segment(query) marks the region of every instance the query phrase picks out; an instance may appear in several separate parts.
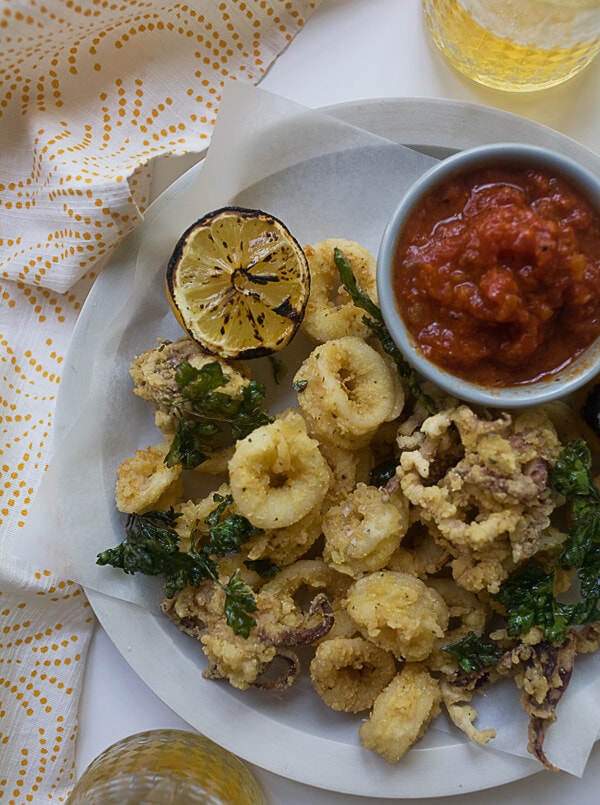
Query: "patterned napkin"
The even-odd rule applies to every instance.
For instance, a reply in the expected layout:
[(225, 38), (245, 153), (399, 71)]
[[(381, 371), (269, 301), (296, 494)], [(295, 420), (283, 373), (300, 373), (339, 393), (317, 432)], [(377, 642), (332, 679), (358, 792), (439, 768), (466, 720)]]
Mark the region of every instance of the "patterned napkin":
[(184, 4), (167, 0), (125, 0), (110, 4), (95, 0), (79, 4), (55, 0), (41, 4), (0, 0), (0, 285), (0, 800), (9, 803), (64, 802), (73, 781), (78, 697), (94, 617), (80, 587), (41, 568), (26, 566), (7, 553), (6, 544), (19, 535), (52, 454), (53, 417), (61, 371), (78, 313), (106, 257), (143, 218), (149, 192), (152, 160), (159, 155), (201, 152), (209, 142), (224, 83), (231, 78), (255, 85), (321, 0), (191, 0)]

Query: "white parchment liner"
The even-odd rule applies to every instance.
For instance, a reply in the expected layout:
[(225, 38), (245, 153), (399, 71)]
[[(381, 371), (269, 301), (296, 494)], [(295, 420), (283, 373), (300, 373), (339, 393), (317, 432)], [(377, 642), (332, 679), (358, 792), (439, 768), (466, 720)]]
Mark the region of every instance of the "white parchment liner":
[[(231, 203), (260, 208), (282, 219), (303, 245), (329, 237), (346, 237), (360, 242), (376, 254), (385, 223), (404, 190), (436, 159), (260, 90), (234, 82), (226, 88), (209, 152), (201, 168), (194, 169), (171, 190), (171, 203), (155, 214), (151, 207), (141, 228), (128, 238), (98, 280), (78, 324), (65, 371), (57, 412), (55, 452), (19, 544), (12, 547), (15, 554), (92, 589), (157, 610), (161, 588), (155, 581), (96, 566), (96, 554), (122, 540), (124, 519), (113, 506), (117, 465), (137, 449), (161, 441), (148, 405), (132, 395), (129, 368), (132, 358), (154, 346), (157, 337), (178, 338), (182, 332), (170, 313), (164, 291), (164, 268), (178, 238), (188, 225), (210, 210)], [(554, 764), (575, 775), (581, 775), (600, 727), (600, 657), (578, 657), (571, 686), (558, 708), (558, 722), (548, 732), (545, 749)], [(527, 758), (527, 718), (520, 707), (513, 683), (506, 683), (473, 701), (481, 713), (476, 725), (496, 728), (497, 736), (488, 748)], [(287, 357), (289, 381), (309, 346), (299, 337)], [(272, 387), (272, 371), (267, 361), (257, 361), (252, 373)], [(270, 406), (279, 410), (293, 399), (274, 389)], [(434, 723), (440, 730), (454, 730), (443, 715)]]

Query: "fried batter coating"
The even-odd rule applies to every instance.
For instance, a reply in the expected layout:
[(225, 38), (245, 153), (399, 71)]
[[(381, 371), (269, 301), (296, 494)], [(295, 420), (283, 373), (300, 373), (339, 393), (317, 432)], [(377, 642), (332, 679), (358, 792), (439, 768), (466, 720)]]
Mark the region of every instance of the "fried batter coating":
[(383, 569), (399, 545), (408, 527), (408, 504), (403, 497), (396, 506), (379, 488), (359, 483), (342, 503), (329, 508), (323, 516), (322, 528), (325, 539), (323, 557), (328, 564), (337, 570), (357, 579), (368, 572)]
[(167, 509), (182, 498), (183, 490), (180, 464), (169, 468), (163, 461), (169, 449), (169, 444), (162, 444), (148, 447), (144, 450), (137, 450), (133, 456), (123, 461), (117, 471), (117, 480), (115, 497), (117, 508), (123, 513), (143, 513), (153, 509)]
[(325, 503), (328, 508), (343, 501), (359, 483), (367, 483), (369, 479), (369, 473), (373, 465), (370, 449), (351, 450), (327, 443), (321, 442), (320, 447), (321, 452), (327, 461), (332, 473), (332, 479)]
[(365, 338), (369, 335), (369, 330), (362, 320), (362, 312), (354, 304), (341, 283), (339, 273), (334, 260), (334, 248), (339, 248), (348, 260), (360, 285), (375, 302), (377, 300), (376, 275), (376, 260), (368, 250), (356, 242), (340, 238), (331, 238), (304, 248), (309, 265), (311, 277), (311, 288), (302, 323), (302, 330), (313, 340), (320, 343), (347, 335), (354, 335)]
[(418, 521), (410, 525), (406, 534), (386, 565), (387, 569), (410, 574), (426, 581), (431, 576), (439, 572), (445, 565), (449, 557), (448, 551), (433, 539), (426, 528)]
[(478, 636), (483, 634), (488, 616), (488, 610), (475, 594), (459, 587), (453, 579), (445, 578), (434, 578), (428, 580), (428, 584), (440, 593), (449, 610), (449, 620), (448, 627), (443, 637), (437, 641), (432, 652), (426, 660), (427, 668), (447, 674), (453, 674), (457, 668), (457, 662), (442, 648), (464, 637), (471, 632)]
[(297, 397), (307, 423), (309, 433), (323, 442), (354, 450), (365, 447), (382, 423), (398, 417), (404, 405), (404, 390), (398, 374), (378, 352), (363, 340), (354, 336), (347, 336), (325, 343), (315, 348), (300, 367), (294, 379), (295, 384), (306, 384)]
[(311, 591), (320, 590), (325, 591), (333, 604), (342, 599), (347, 592), (350, 581), (346, 576), (327, 566), (322, 559), (302, 559), (285, 567), (271, 580), (267, 582), (261, 590), (261, 594), (265, 595), (270, 594), (273, 598), (289, 608), (289, 619), (285, 622), (295, 626), (298, 622), (299, 605), (296, 601), (303, 591)]
[(212, 624), (210, 628), (201, 638), (202, 647), (211, 667), (210, 674), (212, 678), (226, 678), (234, 688), (244, 690), (254, 684), (259, 677), (276, 657), (277, 651), (275, 647), (255, 636), (246, 638), (232, 633), (231, 629), (222, 619)]
[(369, 574), (354, 582), (350, 588), (346, 600), (347, 610), (360, 629), (363, 636), (382, 648), (393, 653), (399, 659), (416, 662), (426, 659), (431, 652), (438, 638), (442, 637), (448, 625), (449, 610), (441, 595), (418, 578), (394, 571), (384, 570)]
[(577, 647), (575, 635), (570, 631), (561, 645), (554, 645), (543, 639), (530, 644), (522, 642), (502, 656), (494, 670), (502, 674), (510, 673), (521, 692), (521, 705), (529, 717), (528, 740), (528, 751), (548, 769), (554, 771), (559, 771), (548, 759), (544, 750), (544, 741), (547, 730), (556, 719), (556, 708), (569, 685), (574, 668)]
[(280, 567), (292, 564), (298, 560), (311, 548), (321, 535), (321, 506), (318, 506), (296, 523), (286, 527), (266, 530), (254, 538), (245, 546), (250, 560), (263, 559), (268, 559), (274, 562)]
[(378, 696), (391, 681), (396, 673), (396, 663), (393, 655), (361, 637), (347, 638), (338, 637), (333, 639), (326, 638), (319, 644), (310, 665), (311, 681), (316, 691), (323, 701), (333, 710), (354, 713), (370, 709)]
[(584, 438), (585, 425), (572, 407), (561, 400), (554, 400), (537, 407), (538, 413), (542, 413), (548, 416), (554, 426), (561, 444), (565, 445), (572, 441)]
[(134, 383), (133, 393), (153, 404), (155, 424), (165, 436), (175, 434), (178, 418), (177, 405), (182, 399), (175, 377), (176, 372), (185, 360), (197, 369), (209, 363), (218, 362), (229, 381), (218, 390), (235, 397), (249, 381), (246, 371), (241, 364), (225, 361), (206, 351), (198, 344), (188, 337), (184, 337), (174, 342), (164, 339), (158, 339), (158, 346), (137, 357), (130, 366), (130, 373)]
[(486, 744), (496, 736), (495, 730), (491, 729), (480, 730), (473, 725), (479, 713), (470, 703), (473, 696), (473, 691), (454, 686), (446, 680), (441, 680), (440, 687), (444, 705), (452, 722), (473, 742), (482, 745)]
[(163, 611), (185, 631), (201, 641), (203, 651), (209, 662), (208, 675), (212, 678), (226, 678), (234, 688), (244, 690), (254, 683), (275, 658), (277, 651), (276, 646), (261, 639), (257, 631), (253, 630), (247, 638), (235, 634), (227, 624), (223, 615), (224, 601), (224, 592), (211, 582), (206, 582), (196, 589), (187, 587), (172, 599), (166, 599), (163, 603)]
[[(286, 674), (281, 683), (266, 683), (267, 687), (290, 685), (299, 669), (298, 657), (286, 647), (312, 644), (326, 635), (333, 625), (333, 613), (327, 598), (324, 594), (316, 594), (305, 611), (291, 596), (278, 595), (264, 585), (255, 595), (256, 609), (254, 613), (255, 624), (247, 637), (235, 633), (227, 622), (225, 614), (225, 594), (223, 588), (212, 581), (204, 581), (196, 588), (186, 587), (172, 598), (163, 600), (162, 609), (182, 630), (199, 640), (209, 663), (204, 675), (213, 679), (227, 679), (233, 687), (244, 690), (251, 686), (262, 686), (261, 678), (279, 655), (290, 662), (293, 671)], [(229, 575), (220, 574), (220, 584), (226, 584)], [(234, 571), (240, 565), (234, 565), (229, 568)], [(245, 582), (252, 580), (246, 575)]]
[(323, 503), (330, 481), (330, 470), (319, 450), (318, 443), (308, 435), (303, 417), (295, 410), (290, 409), (286, 414), (272, 423), (258, 428), (236, 444), (236, 448), (229, 465), (229, 478), (234, 499), (241, 514), (257, 527), (267, 529), (287, 527), (297, 522)]
[(333, 599), (332, 605), (334, 620), (333, 626), (324, 639), (345, 638), (349, 638), (361, 636), (359, 628), (353, 620), (346, 609), (344, 600), (339, 600)]
[[(219, 504), (219, 500), (230, 495), (230, 486), (224, 483), (219, 486), (217, 490), (200, 499), (180, 501), (174, 507), (179, 515), (175, 521), (174, 528), (180, 538), (180, 550), (189, 552), (191, 536), (197, 528), (201, 533), (204, 527), (206, 531), (205, 520)], [(233, 501), (228, 507), (228, 514), (237, 513), (237, 509)]]
[[(465, 674), (444, 647), (472, 633), (483, 638), (499, 613), (491, 597), (512, 571), (533, 556), (543, 566), (552, 566), (566, 536), (550, 518), (563, 499), (549, 487), (548, 475), (565, 442), (580, 435), (576, 416), (561, 402), (514, 414), (475, 411), (431, 387), (426, 389), (438, 405), (438, 413), (430, 416), (417, 400), (405, 411), (404, 385), (388, 358), (368, 343), (361, 313), (339, 289), (332, 248), (344, 250), (362, 287), (375, 299), (374, 258), (355, 243), (334, 238), (306, 249), (314, 269), (313, 288), (303, 327), (319, 343), (297, 371), (298, 403), (230, 448), (220, 450), (200, 468), (229, 478), (206, 498), (183, 500), (182, 467), (168, 468), (163, 461), (179, 418), (180, 393), (174, 376), (184, 360), (198, 367), (217, 360), (231, 381), (221, 390), (235, 394), (250, 380), (245, 368), (219, 360), (186, 337), (174, 343), (164, 340), (131, 364), (135, 395), (150, 402), (166, 443), (138, 451), (118, 469), (117, 506), (128, 513), (175, 507), (180, 550), (187, 551), (207, 532), (206, 519), (221, 499), (232, 496), (227, 513), (242, 515), (262, 530), (239, 549), (218, 558), (218, 581), (209, 578), (163, 602), (163, 611), (185, 632), (198, 640), (208, 661), (205, 678), (225, 679), (238, 690), (254, 687), (282, 690), (292, 684), (301, 669), (296, 647), (314, 652), (310, 667), (311, 683), (322, 700), (335, 711), (371, 713), (359, 729), (362, 745), (396, 763), (423, 734), (443, 703), (452, 721), (475, 743), (487, 743), (495, 731), (475, 727), (474, 692), (509, 676), (522, 692), (521, 704), (530, 717), (529, 750), (551, 769), (543, 748), (544, 734), (556, 716), (555, 707), (568, 686), (576, 651), (597, 651), (600, 629), (596, 623), (571, 633), (563, 646), (550, 646), (538, 628), (516, 641), (499, 627), (490, 636), (504, 652), (493, 666)], [(224, 587), (233, 576), (248, 586), (256, 605), (248, 638), (236, 634), (226, 620)], [(272, 579), (261, 577), (254, 559), (269, 559), (280, 569)], [(570, 586), (572, 572), (556, 574), (556, 593)], [(370, 471), (381, 463), (385, 470), (399, 462), (393, 478), (382, 472), (370, 479)]]
[(421, 665), (414, 663), (406, 663), (390, 683), (376, 699), (369, 719), (362, 724), (359, 729), (360, 740), (364, 747), (375, 751), (391, 763), (396, 763), (407, 753), (410, 748), (426, 731), (430, 723), (440, 712), (441, 694), (438, 682)]
[(417, 449), (406, 450), (401, 454), (398, 475), (402, 491), (417, 509), (419, 517), (435, 537), (451, 554), (453, 575), (460, 585), (467, 590), (497, 592), (501, 583), (517, 565), (533, 555), (543, 546), (550, 523), (550, 516), (561, 499), (548, 485), (548, 471), (557, 458), (561, 448), (553, 423), (544, 411), (526, 411), (513, 418), (507, 414), (491, 419), (479, 418), (467, 405), (459, 405), (439, 413), (422, 422)]

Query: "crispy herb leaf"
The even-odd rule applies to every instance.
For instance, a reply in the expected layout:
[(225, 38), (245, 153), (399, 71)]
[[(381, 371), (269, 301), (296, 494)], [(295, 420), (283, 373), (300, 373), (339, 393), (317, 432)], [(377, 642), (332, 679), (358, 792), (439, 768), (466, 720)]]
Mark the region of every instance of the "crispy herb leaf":
[(209, 454), (214, 444), (214, 439), (220, 431), (219, 427), (210, 422), (202, 422), (185, 419), (179, 419), (177, 429), (165, 459), (167, 466), (171, 467), (179, 463), (186, 469), (192, 469), (200, 465), (209, 458)]
[(342, 250), (336, 247), (334, 251), (334, 260), (339, 273), (342, 283), (356, 306), (364, 310), (369, 316), (363, 316), (363, 321), (370, 329), (380, 342), (384, 351), (394, 359), (400, 376), (405, 378), (412, 393), (423, 405), (430, 414), (436, 413), (437, 407), (432, 398), (423, 391), (416, 372), (406, 359), (393, 340), (384, 322), (380, 309), (360, 286), (349, 263)]
[(117, 547), (108, 549), (98, 554), (97, 564), (104, 566), (109, 564), (129, 574), (140, 572), (150, 575), (162, 575), (172, 558), (178, 551), (179, 537), (172, 527), (179, 515), (172, 510), (168, 512), (149, 511), (144, 516), (133, 514), (128, 517), (125, 528), (126, 539)]
[(573, 505), (572, 520), (568, 537), (565, 542), (561, 559), (561, 564), (566, 570), (575, 567), (583, 568), (593, 562), (593, 555), (597, 552), (600, 535), (600, 504), (583, 506)]
[(527, 633), (534, 625), (542, 628), (547, 639), (560, 644), (564, 639), (567, 626), (572, 622), (574, 614), (574, 606), (559, 602), (554, 595), (555, 572), (545, 573), (537, 563), (532, 562), (519, 571), (511, 575), (502, 585), (498, 593), (491, 596), (505, 608), (507, 616), (507, 632), (509, 636), (517, 636)]
[(214, 526), (210, 531), (210, 545), (211, 549), (216, 556), (224, 556), (228, 554), (239, 552), (242, 546), (253, 537), (262, 533), (262, 530), (254, 526), (244, 517), (238, 514), (232, 514), (227, 517)]
[(561, 557), (561, 565), (567, 569), (586, 565), (588, 554), (600, 541), (600, 492), (593, 481), (591, 453), (588, 446), (582, 439), (568, 445), (561, 453), (551, 475), (551, 482), (555, 489), (565, 496), (572, 508), (572, 523)]
[[(215, 558), (239, 551), (242, 545), (261, 531), (255, 527), (245, 518), (237, 514), (224, 516), (232, 498), (215, 495), (215, 500), (218, 504), (205, 520), (205, 528), (196, 523), (191, 534), (191, 550), (187, 552), (179, 550), (180, 537), (173, 527), (178, 515), (172, 509), (168, 512), (152, 512), (130, 515), (127, 521), (125, 540), (115, 548), (108, 549), (97, 555), (97, 565), (110, 565), (130, 574), (139, 573), (163, 578), (165, 597), (171, 598), (186, 586), (198, 587), (203, 580), (211, 580), (224, 590), (226, 596), (225, 612), (228, 623), (236, 633), (247, 637), (254, 620), (249, 615), (255, 608), (252, 590), (245, 585), (239, 577), (232, 576), (227, 584), (223, 585), (219, 580), (219, 567)], [(204, 537), (206, 544), (199, 545)]]
[(236, 513), (225, 516), (226, 508), (232, 504), (234, 498), (230, 495), (224, 496), (215, 493), (213, 497), (214, 502), (218, 504), (205, 519), (205, 524), (207, 528), (208, 544), (213, 554), (220, 557), (239, 552), (242, 546), (253, 537), (262, 533), (262, 529), (252, 525), (248, 519)]
[(239, 576), (239, 570), (236, 570), (225, 585), (221, 585), (226, 595), (224, 610), (228, 624), (236, 634), (247, 638), (256, 621), (249, 613), (256, 612), (257, 606), (252, 592)]
[(148, 575), (163, 577), (165, 595), (170, 598), (187, 585), (198, 586), (201, 581), (208, 578), (217, 580), (217, 565), (206, 551), (182, 553), (178, 547), (180, 538), (172, 526), (178, 516), (172, 510), (168, 512), (157, 512), (153, 511), (143, 514), (133, 514), (129, 516), (126, 525), (126, 538), (118, 547), (102, 551), (97, 558), (97, 564), (104, 566), (109, 564), (130, 574), (138, 572)]
[(292, 385), (293, 390), (297, 393), (301, 393), (302, 392), (307, 388), (308, 382), (307, 380), (302, 380), (298, 381), (294, 381)]
[(593, 622), (600, 619), (598, 604), (600, 600), (600, 493), (593, 480), (590, 450), (584, 441), (580, 440), (568, 445), (563, 449), (552, 471), (550, 479), (551, 485), (564, 496), (572, 511), (570, 530), (556, 565), (567, 570), (577, 568), (580, 599), (572, 603), (564, 603), (554, 596), (555, 569), (547, 573), (534, 561), (509, 577), (493, 597), (506, 609), (508, 633), (513, 636), (524, 634), (533, 626), (541, 626), (547, 639), (554, 643), (563, 642), (568, 626)]
[[(595, 542), (587, 551), (585, 559), (585, 564), (579, 569), (578, 574), (582, 599), (588, 602), (589, 608), (589, 615), (583, 616), (583, 609), (582, 612), (583, 622), (591, 622), (597, 619), (599, 614), (596, 610), (596, 603), (600, 598), (600, 546)], [(597, 534), (600, 527), (597, 517), (595, 525)]]
[(260, 381), (252, 380), (242, 389), (240, 406), (235, 413), (235, 417), (229, 420), (232, 430), (233, 439), (242, 439), (258, 427), (272, 422), (273, 418), (264, 410), (261, 407), (266, 395), (266, 387)]
[(568, 445), (562, 452), (554, 468), (551, 481), (555, 488), (565, 496), (572, 508), (572, 519), (568, 537), (565, 541), (559, 563), (565, 569), (578, 568), (577, 576), (579, 580), (581, 600), (575, 608), (574, 623), (590, 623), (600, 618), (598, 603), (600, 599), (600, 492), (593, 479), (591, 451), (584, 440), (579, 440)]
[(176, 434), (165, 459), (168, 467), (179, 463), (186, 469), (192, 469), (205, 461), (210, 451), (215, 449), (215, 437), (222, 432), (221, 424), (229, 425), (233, 440), (242, 439), (256, 428), (274, 421), (262, 407), (266, 394), (266, 387), (261, 383), (252, 379), (237, 395), (230, 395), (218, 390), (230, 381), (218, 362), (206, 364), (199, 369), (184, 360), (174, 376), (181, 393), (181, 400), (176, 407), (180, 416)]
[(500, 657), (500, 651), (494, 643), (486, 639), (479, 637), (472, 631), (460, 639), (444, 647), (443, 650), (453, 656), (457, 661), (461, 670), (467, 673), (471, 673), (478, 672), (494, 665)]
[(273, 378), (276, 385), (279, 385), (287, 373), (287, 367), (285, 363), (281, 360), (272, 355), (271, 354), (268, 358), (271, 364), (273, 373)]
[(580, 501), (586, 505), (591, 501), (600, 502), (600, 492), (594, 482), (592, 474), (592, 459), (590, 449), (585, 440), (581, 439), (568, 444), (561, 452), (551, 474), (551, 484), (559, 492), (564, 495), (567, 500), (574, 504)]
[(213, 500), (217, 505), (207, 516), (204, 521), (209, 530), (218, 524), (223, 516), (227, 508), (233, 501), (233, 496), (230, 494), (226, 495), (222, 495), (218, 493), (213, 493)]

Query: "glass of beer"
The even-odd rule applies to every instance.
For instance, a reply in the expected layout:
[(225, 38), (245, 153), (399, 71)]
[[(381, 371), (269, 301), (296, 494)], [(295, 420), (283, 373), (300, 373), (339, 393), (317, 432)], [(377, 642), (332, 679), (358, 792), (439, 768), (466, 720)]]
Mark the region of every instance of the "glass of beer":
[(435, 44), (453, 66), (469, 78), (493, 88), (511, 91), (534, 91), (558, 85), (580, 72), (594, 59), (600, 49), (600, 0), (422, 0), (425, 18)]
[(183, 730), (163, 729), (138, 733), (123, 739), (109, 747), (90, 763), (76, 784), (67, 801), (67, 805), (168, 805), (264, 805), (266, 801), (257, 781), (248, 768), (240, 759), (199, 734)]

